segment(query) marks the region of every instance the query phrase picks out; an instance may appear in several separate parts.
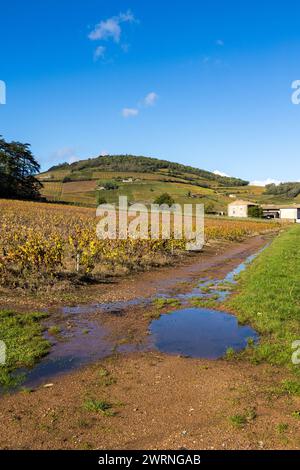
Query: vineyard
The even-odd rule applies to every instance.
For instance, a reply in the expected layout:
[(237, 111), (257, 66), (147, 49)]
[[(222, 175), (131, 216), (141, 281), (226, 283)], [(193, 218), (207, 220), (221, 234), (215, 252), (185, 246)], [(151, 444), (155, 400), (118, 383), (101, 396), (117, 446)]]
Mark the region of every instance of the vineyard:
[[(97, 221), (94, 209), (39, 203), (2, 200), (0, 204), (0, 285), (8, 287), (19, 287), (36, 289), (46, 283), (53, 283), (60, 279), (67, 278), (71, 281), (80, 278), (96, 278), (121, 274), (169, 263), (185, 252), (185, 240), (176, 240), (172, 238), (168, 240), (99, 240), (96, 235), (96, 227)], [(276, 223), (251, 221), (234, 221), (218, 219), (207, 219), (205, 223), (205, 241), (220, 240), (239, 241), (248, 236), (267, 232), (279, 227)]]

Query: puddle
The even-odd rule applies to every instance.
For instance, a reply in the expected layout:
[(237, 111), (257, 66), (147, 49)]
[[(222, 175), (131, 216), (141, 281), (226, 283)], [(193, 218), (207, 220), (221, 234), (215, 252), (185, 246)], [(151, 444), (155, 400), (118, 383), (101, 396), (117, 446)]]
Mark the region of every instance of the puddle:
[[(74, 370), (84, 365), (112, 354), (112, 344), (106, 339), (108, 331), (97, 322), (82, 320), (75, 323), (68, 322), (70, 330), (63, 330), (54, 343), (49, 354), (31, 370), (23, 371), (26, 375), (26, 379), (22, 386), (33, 387), (46, 382), (48, 378), (57, 375)], [(54, 337), (46, 337), (52, 342)]]
[[(151, 321), (150, 330), (155, 347), (162, 352), (172, 354), (178, 354), (196, 358), (217, 359), (223, 357), (229, 347), (238, 352), (246, 347), (249, 339), (258, 342), (258, 335), (251, 327), (239, 325), (236, 317), (226, 312), (203, 308), (186, 308), (163, 314), (159, 319)], [(192, 299), (213, 300), (221, 305), (231, 293), (231, 286), (237, 283), (236, 278), (268, 245), (267, 245), (256, 253), (250, 256), (230, 272), (222, 280), (203, 278), (191, 292), (175, 296), (175, 298), (180, 299), (182, 306), (188, 304)]]
[(261, 252), (265, 250), (268, 245), (264, 247), (262, 248), (264, 249), (259, 250), (259, 252), (249, 256), (246, 260), (229, 273), (228, 273), (224, 279), (225, 282), (235, 283), (236, 282), (235, 278), (242, 272), (246, 269), (246, 268)]
[(225, 301), (227, 297), (231, 294), (231, 286), (237, 283), (236, 278), (239, 274), (241, 274), (254, 259), (269, 246), (269, 243), (266, 245), (256, 253), (248, 256), (244, 262), (240, 264), (230, 272), (221, 280), (204, 278), (199, 280), (199, 283), (191, 292), (183, 294), (179, 294), (176, 298), (180, 299), (183, 304), (193, 298), (205, 299), (209, 299), (216, 295), (215, 300), (220, 303)]
[(102, 311), (109, 313), (116, 314), (120, 314), (126, 309), (130, 307), (138, 306), (144, 303), (148, 303), (152, 300), (143, 298), (138, 298), (134, 299), (128, 300), (109, 302), (111, 303), (101, 303), (103, 304), (98, 303), (94, 304), (82, 305), (70, 307), (63, 307), (61, 311), (65, 314), (84, 314), (93, 313), (97, 311), (97, 310)]
[(162, 315), (159, 319), (152, 321), (150, 327), (150, 331), (153, 336), (155, 346), (159, 351), (170, 354), (178, 354), (196, 358), (217, 359), (223, 357), (228, 348), (232, 348), (236, 351), (240, 351), (246, 347), (250, 338), (255, 342), (258, 342), (258, 336), (254, 330), (247, 326), (240, 326), (235, 316), (220, 311), (198, 308), (188, 308)]
[[(140, 345), (127, 343), (119, 345), (109, 339), (109, 330), (104, 327), (99, 320), (92, 320), (78, 316), (71, 317), (69, 316), (64, 319), (64, 324), (62, 330), (55, 338), (47, 333), (45, 336), (52, 344), (50, 353), (31, 369), (22, 369), (13, 374), (14, 377), (25, 377), (15, 389), (22, 387), (34, 388), (51, 381), (55, 377), (108, 357), (114, 352), (122, 353), (131, 352), (139, 350)], [(56, 322), (52, 320), (51, 324), (55, 323), (60, 324), (61, 320)], [(11, 391), (15, 390), (12, 386)]]

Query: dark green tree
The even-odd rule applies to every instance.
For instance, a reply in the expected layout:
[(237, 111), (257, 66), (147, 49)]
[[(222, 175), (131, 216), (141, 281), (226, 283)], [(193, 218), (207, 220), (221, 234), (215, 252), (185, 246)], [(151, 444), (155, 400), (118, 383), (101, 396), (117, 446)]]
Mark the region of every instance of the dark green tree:
[(248, 210), (248, 216), (252, 218), (263, 218), (263, 210), (261, 206), (250, 206)]
[(30, 149), (30, 145), (17, 142), (6, 142), (0, 135), (0, 197), (5, 198), (28, 199), (35, 199), (40, 197), (40, 191), (42, 184), (37, 180), (35, 176), (40, 170), (40, 166), (33, 155)]
[(207, 202), (209, 203), (205, 204), (205, 213), (207, 214), (211, 214), (216, 212), (216, 208), (214, 203), (212, 202)]
[(173, 198), (167, 193), (163, 193), (154, 200), (154, 204), (162, 205), (164, 204), (170, 206), (172, 206), (175, 202)]
[(96, 201), (97, 205), (107, 204), (107, 201), (105, 197), (101, 195), (100, 191), (97, 191), (96, 197)]

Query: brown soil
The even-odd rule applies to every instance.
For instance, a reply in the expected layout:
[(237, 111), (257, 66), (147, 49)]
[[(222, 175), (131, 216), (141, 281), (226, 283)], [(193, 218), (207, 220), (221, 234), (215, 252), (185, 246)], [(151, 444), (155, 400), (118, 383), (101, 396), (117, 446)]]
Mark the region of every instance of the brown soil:
[[(286, 372), (267, 365), (259, 366), (240, 361), (212, 361), (165, 355), (152, 351), (122, 355), (114, 355), (107, 359), (51, 381), (53, 385), (46, 388), (42, 386), (32, 392), (26, 391), (2, 397), (0, 401), (0, 417), (3, 424), (0, 429), (0, 448), (5, 449), (225, 449), (300, 449), (300, 420), (293, 416), (293, 412), (300, 410), (300, 399), (278, 393), (282, 379), (286, 377)], [(241, 244), (218, 245), (207, 247), (204, 252), (184, 261), (180, 267), (163, 269), (120, 280), (117, 284), (94, 288), (92, 297), (97, 303), (152, 296), (161, 292), (188, 291), (196, 280), (202, 277), (221, 278), (250, 254), (257, 251), (267, 241), (262, 237), (254, 237)], [(148, 321), (143, 315), (140, 308), (126, 309), (121, 317), (105, 314), (101, 319), (111, 330), (111, 335), (120, 338), (127, 332), (139, 339), (147, 333)], [(106, 416), (100, 412), (88, 411), (84, 406), (87, 399), (104, 400), (112, 404), (115, 416)], [(235, 415), (243, 415), (246, 420), (242, 427), (237, 427), (232, 419)], [(103, 376), (103, 368), (107, 369), (107, 374)]]
[[(299, 448), (300, 422), (291, 414), (300, 407), (300, 401), (290, 397), (279, 397), (270, 391), (282, 380), (280, 371), (271, 367), (213, 361), (207, 361), (168, 356), (152, 353), (142, 353), (119, 357), (114, 357), (56, 381), (52, 387), (39, 389), (31, 393), (21, 393), (3, 398), (0, 403), (1, 428), (0, 433), (0, 448), (5, 449), (180, 449), (284, 449)], [(113, 405), (116, 416), (105, 416), (101, 413), (88, 411), (83, 407), (88, 398), (107, 401)], [(246, 414), (250, 418), (243, 428), (234, 427), (229, 418), (236, 414)], [(104, 381), (100, 373), (101, 367), (106, 367), (110, 374)], [(288, 424), (287, 430), (280, 432), (279, 424)], [(256, 416), (252, 420), (253, 411)]]

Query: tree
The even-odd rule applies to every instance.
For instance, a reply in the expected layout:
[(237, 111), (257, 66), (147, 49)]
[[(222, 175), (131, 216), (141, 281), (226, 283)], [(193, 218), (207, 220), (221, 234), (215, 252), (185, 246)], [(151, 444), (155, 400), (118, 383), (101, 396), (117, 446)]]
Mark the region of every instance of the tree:
[(265, 190), (265, 194), (272, 195), (280, 196), (282, 197), (291, 199), (297, 197), (300, 193), (300, 183), (298, 182), (288, 182), (286, 183), (282, 183), (278, 185), (272, 184), (267, 185)]
[(263, 218), (263, 210), (261, 206), (250, 206), (248, 209), (248, 216), (254, 218)]
[(167, 193), (163, 193), (154, 200), (154, 204), (162, 205), (164, 204), (170, 206), (172, 206), (175, 202), (173, 198)]
[(26, 199), (34, 199), (39, 197), (42, 184), (33, 176), (40, 171), (40, 166), (34, 157), (30, 149), (30, 145), (17, 142), (6, 142), (0, 135), (0, 197)]
[(120, 187), (119, 186), (115, 181), (107, 181), (101, 182), (103, 181), (98, 181), (98, 186), (102, 187), (106, 190), (116, 190)]
[(63, 183), (72, 182), (72, 178), (69, 176), (65, 176), (62, 180)]
[(101, 195), (100, 191), (97, 191), (96, 198), (96, 202), (98, 206), (103, 204), (107, 204), (107, 201), (104, 196)]
[(216, 208), (214, 203), (212, 202), (207, 202), (209, 203), (205, 204), (205, 213), (207, 214), (211, 214), (216, 212)]

